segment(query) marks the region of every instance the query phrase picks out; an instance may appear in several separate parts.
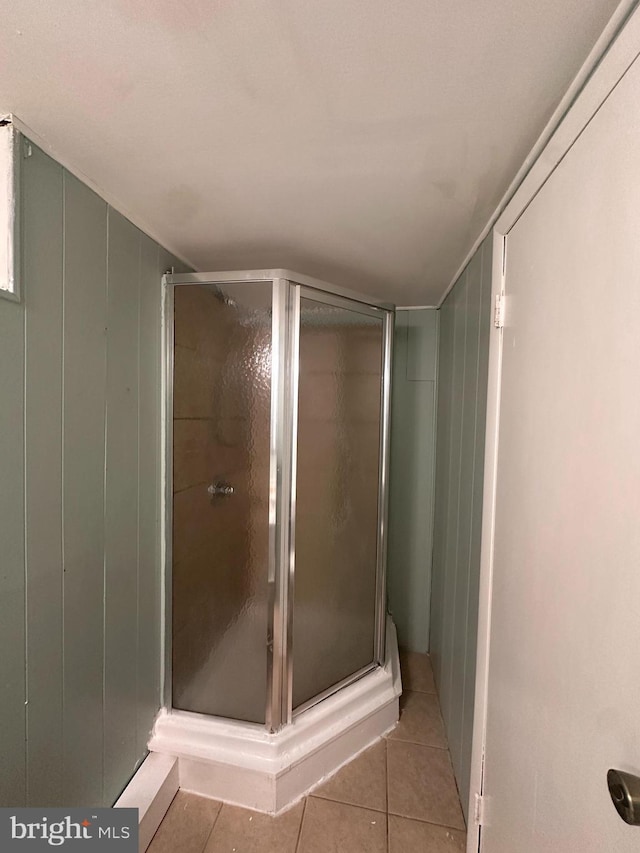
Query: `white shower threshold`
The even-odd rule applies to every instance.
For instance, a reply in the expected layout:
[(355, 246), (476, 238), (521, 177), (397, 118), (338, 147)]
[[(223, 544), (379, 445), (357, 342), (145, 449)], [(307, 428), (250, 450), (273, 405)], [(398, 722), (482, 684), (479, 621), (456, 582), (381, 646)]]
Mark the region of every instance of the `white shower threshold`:
[[(140, 812), (141, 850), (145, 848), (168, 806), (166, 794), (167, 786), (163, 773), (170, 768), (173, 787), (258, 811), (275, 814), (289, 807), (393, 728), (399, 718), (399, 698), (402, 688), (395, 626), (389, 617), (387, 623), (386, 664), (296, 716), (291, 724), (273, 735), (258, 726), (186, 712), (160, 710), (149, 743), (150, 754), (116, 805), (136, 805), (137, 792), (144, 789), (146, 801), (153, 803), (147, 789), (155, 787), (151, 776), (157, 776), (156, 786), (163, 791), (162, 804), (150, 805)], [(142, 830), (145, 813), (147, 817), (144, 834)], [(146, 765), (147, 782), (142, 783)]]

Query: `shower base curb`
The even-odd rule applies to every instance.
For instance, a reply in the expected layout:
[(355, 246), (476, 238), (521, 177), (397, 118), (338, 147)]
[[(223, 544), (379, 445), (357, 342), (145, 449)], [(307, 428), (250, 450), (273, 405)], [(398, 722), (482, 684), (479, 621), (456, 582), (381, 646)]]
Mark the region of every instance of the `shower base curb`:
[(270, 734), (261, 726), (214, 718), (187, 712), (161, 710), (156, 720), (148, 748), (153, 753), (163, 753), (178, 759), (179, 787), (193, 793), (274, 815), (290, 806), (391, 729), (398, 721), (401, 683), (396, 633), (392, 620), (387, 620), (386, 664), (295, 717), (292, 723), (276, 734)]

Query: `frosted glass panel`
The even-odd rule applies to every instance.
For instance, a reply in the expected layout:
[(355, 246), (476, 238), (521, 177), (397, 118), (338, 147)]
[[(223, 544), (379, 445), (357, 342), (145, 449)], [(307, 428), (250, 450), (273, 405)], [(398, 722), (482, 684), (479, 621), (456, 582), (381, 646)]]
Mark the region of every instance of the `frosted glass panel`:
[(383, 349), (383, 322), (379, 318), (301, 298), (297, 503), (294, 626), (293, 702), (294, 708), (374, 661), (379, 462)]
[[(271, 384), (271, 282), (262, 284), (223, 285), (183, 285), (175, 287), (173, 469), (173, 706), (181, 709), (255, 722), (265, 721), (267, 656), (269, 451)], [(207, 489), (213, 483), (233, 487), (233, 494), (211, 497)]]

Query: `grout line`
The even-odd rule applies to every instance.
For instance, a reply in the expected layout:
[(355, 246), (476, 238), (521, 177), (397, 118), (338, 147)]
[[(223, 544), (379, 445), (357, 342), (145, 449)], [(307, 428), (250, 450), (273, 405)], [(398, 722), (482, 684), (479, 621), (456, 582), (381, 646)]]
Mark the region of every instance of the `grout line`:
[(389, 816), (389, 788), (388, 765), (388, 737), (385, 740), (385, 801), (386, 823), (386, 837), (387, 853), (390, 848), (390, 839)]
[[(417, 690), (412, 688), (406, 687), (403, 691), (400, 698), (401, 701), (409, 695), (415, 693), (415, 694), (426, 695), (431, 696), (437, 699), (437, 693), (435, 692), (430, 693), (426, 691)], [(439, 699), (438, 701), (438, 707), (439, 705)]]
[(433, 820), (428, 820), (423, 818), (409, 817), (407, 815), (396, 813), (392, 813), (392, 816), (399, 817), (405, 820), (413, 821), (417, 823), (440, 827), (446, 829), (461, 832), (466, 835), (466, 827), (464, 828), (457, 827)]
[(217, 823), (225, 803), (221, 803), (221, 805), (216, 814), (212, 823), (211, 827), (202, 847), (201, 852), (202, 853), (205, 851), (215, 827)]
[(451, 766), (451, 770), (453, 775), (453, 779), (458, 801), (462, 815), (463, 821), (465, 824), (465, 832), (466, 830), (466, 821), (462, 804), (462, 799), (458, 782), (455, 772), (452, 759), (450, 749), (449, 752), (449, 761)]
[(172, 799), (170, 804), (155, 832), (151, 839), (147, 848), (147, 851), (151, 850), (154, 841), (159, 835), (168, 817), (170, 811), (178, 795), (180, 788), (178, 790)]
[(306, 812), (307, 803), (309, 798), (305, 796), (303, 804), (303, 810), (300, 822), (296, 844), (295, 849), (296, 853), (298, 853), (299, 850), (302, 833), (303, 824)]
[(310, 793), (306, 799), (312, 798), (330, 802), (355, 808), (359, 808), (371, 811), (374, 811), (380, 814), (386, 814), (387, 810), (387, 807), (383, 808), (379, 808), (374, 806), (358, 804), (335, 798), (314, 793)]
[(452, 829), (456, 832), (461, 832), (466, 834), (466, 826), (462, 829), (458, 826), (453, 826), (449, 823), (440, 823), (435, 820), (427, 820), (426, 818), (418, 817), (407, 817), (407, 815), (402, 815), (397, 812), (392, 812), (392, 817), (400, 817), (404, 820), (412, 820), (418, 823), (425, 823), (429, 826), (439, 826), (443, 829)]
[(450, 747), (446, 746), (439, 746), (422, 742), (417, 741), (399, 737), (400, 736), (395, 736), (387, 739), (393, 742), (405, 743), (424, 747), (432, 749), (437, 749), (443, 751), (448, 751)]
[(388, 737), (384, 739), (385, 763), (385, 810), (388, 814), (389, 805), (388, 786), (389, 775), (388, 777)]

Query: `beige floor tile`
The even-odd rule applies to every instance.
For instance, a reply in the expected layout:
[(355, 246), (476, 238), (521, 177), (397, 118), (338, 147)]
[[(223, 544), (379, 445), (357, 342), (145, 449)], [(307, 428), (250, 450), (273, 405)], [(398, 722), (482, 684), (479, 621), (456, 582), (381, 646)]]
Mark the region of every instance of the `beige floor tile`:
[(282, 853), (295, 853), (299, 835), (304, 806), (302, 802), (282, 814), (276, 817), (225, 804), (224, 804), (206, 847), (206, 853)]
[(432, 694), (409, 691), (405, 691), (400, 700), (400, 721), (388, 737), (392, 739), (409, 741), (439, 748), (447, 748), (447, 741), (437, 696)]
[(450, 828), (390, 815), (389, 820), (389, 853), (464, 853), (466, 842), (466, 833)]
[(212, 828), (221, 808), (220, 802), (181, 791), (178, 791), (152, 841), (148, 849), (148, 853), (196, 853), (202, 853)]
[(386, 812), (386, 742), (381, 740), (344, 767), (329, 780), (313, 792), (314, 796)]
[(400, 659), (403, 688), (407, 690), (436, 694), (436, 690), (434, 678), (430, 659), (429, 655), (405, 650), (400, 650)]
[(387, 742), (388, 774), (388, 795), (389, 813), (461, 829), (465, 827), (449, 755), (446, 750), (390, 739)]
[(385, 814), (375, 811), (341, 803), (310, 797), (307, 801), (297, 853), (387, 853), (387, 818)]

